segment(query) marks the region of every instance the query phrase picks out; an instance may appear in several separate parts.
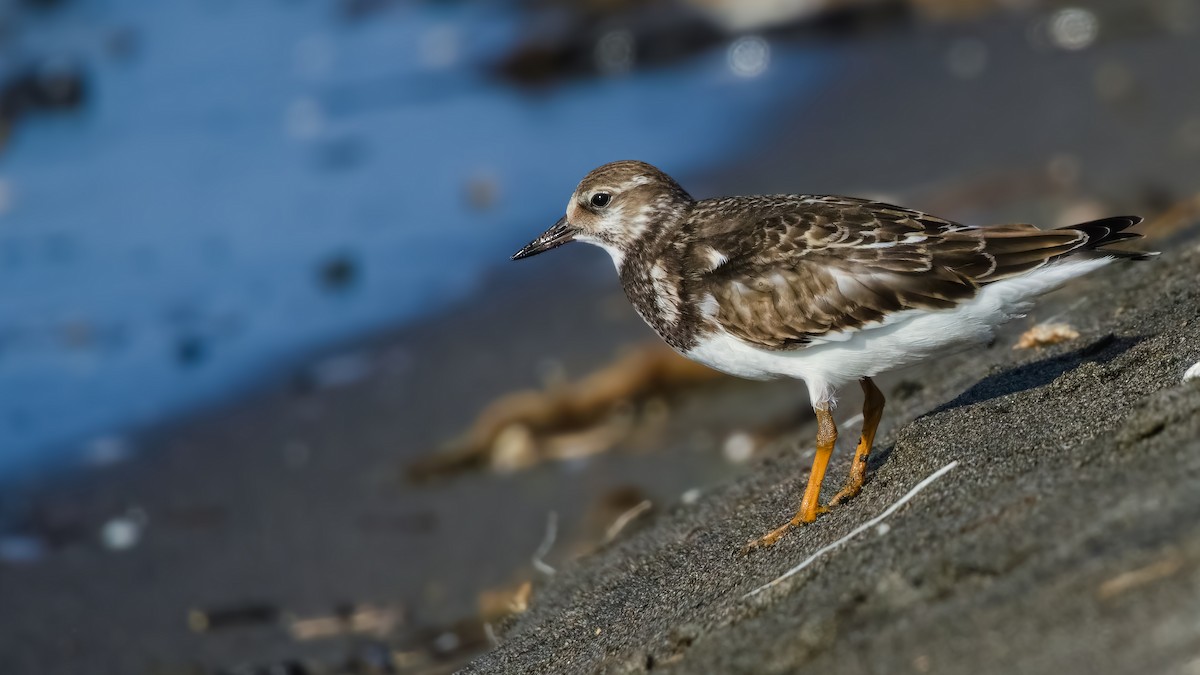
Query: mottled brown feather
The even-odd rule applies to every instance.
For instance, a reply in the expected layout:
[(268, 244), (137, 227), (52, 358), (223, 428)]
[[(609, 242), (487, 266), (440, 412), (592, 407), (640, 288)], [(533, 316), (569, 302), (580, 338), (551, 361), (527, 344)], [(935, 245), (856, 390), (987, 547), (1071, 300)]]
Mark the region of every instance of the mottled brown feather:
[[(897, 312), (914, 309), (948, 309), (975, 296), (981, 286), (1028, 272), (1071, 253), (1138, 236), (1120, 232), (1141, 220), (1133, 217), (1112, 218), (1063, 229), (1043, 230), (1024, 224), (983, 228), (969, 227), (905, 208), (864, 200), (829, 196), (784, 195), (697, 201), (685, 226), (693, 260), (682, 282), (686, 295), (699, 302), (711, 295), (707, 318), (743, 340), (768, 349), (795, 349), (833, 333), (861, 328)], [(705, 256), (709, 250), (719, 252), (725, 260), (715, 267)], [(1106, 255), (1123, 255), (1106, 249)]]

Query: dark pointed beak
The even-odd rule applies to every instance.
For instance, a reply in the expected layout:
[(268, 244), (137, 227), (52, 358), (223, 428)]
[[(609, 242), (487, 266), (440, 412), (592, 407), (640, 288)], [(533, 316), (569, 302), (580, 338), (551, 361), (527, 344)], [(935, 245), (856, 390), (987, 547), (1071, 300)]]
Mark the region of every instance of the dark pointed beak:
[(547, 251), (574, 240), (575, 230), (564, 216), (553, 226), (520, 250), (511, 256), (511, 260), (520, 260)]

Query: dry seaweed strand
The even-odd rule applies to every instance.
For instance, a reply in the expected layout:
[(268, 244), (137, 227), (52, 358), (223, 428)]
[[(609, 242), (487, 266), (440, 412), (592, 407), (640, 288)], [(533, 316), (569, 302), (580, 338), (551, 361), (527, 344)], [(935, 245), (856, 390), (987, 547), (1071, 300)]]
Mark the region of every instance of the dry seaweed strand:
[(528, 452), (537, 453), (535, 457), (517, 457), (512, 464), (514, 468), (546, 458), (576, 457), (606, 450), (629, 433), (628, 420), (612, 419), (614, 411), (624, 402), (637, 402), (722, 379), (726, 376), (680, 356), (664, 345), (650, 344), (629, 350), (612, 363), (577, 381), (546, 390), (530, 390), (514, 392), (501, 397), (486, 407), (465, 434), (438, 453), (414, 462), (408, 469), (409, 479), (423, 481), (482, 467), (492, 462), (492, 452), (505, 433), (518, 444), (530, 443)]
[(1017, 350), (1044, 347), (1076, 339), (1081, 335), (1067, 323), (1042, 323), (1034, 326), (1023, 333), (1012, 349)]

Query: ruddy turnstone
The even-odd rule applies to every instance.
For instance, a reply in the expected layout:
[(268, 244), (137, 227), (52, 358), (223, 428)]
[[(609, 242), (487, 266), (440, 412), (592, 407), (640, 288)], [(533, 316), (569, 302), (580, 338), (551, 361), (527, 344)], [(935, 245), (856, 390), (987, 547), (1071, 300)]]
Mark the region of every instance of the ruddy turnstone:
[(839, 387), (858, 379), (865, 395), (862, 432), (845, 486), (828, 503), (833, 506), (858, 494), (864, 483), (867, 462), (885, 399), (871, 378), (880, 373), (991, 339), (997, 326), (1028, 311), (1035, 297), (1118, 259), (1143, 260), (1155, 254), (1108, 249), (1108, 245), (1141, 236), (1124, 231), (1142, 220), (1132, 216), (1113, 217), (1047, 231), (1028, 224), (972, 227), (885, 203), (839, 196), (774, 195), (695, 200), (670, 176), (642, 161), (618, 161), (594, 169), (579, 184), (567, 204), (565, 217), (511, 257), (522, 259), (575, 240), (596, 244), (612, 256), (625, 292), (641, 317), (669, 344), (682, 355), (729, 374), (754, 379), (790, 377), (805, 381), (818, 423), (815, 458), (798, 511), (791, 520), (747, 546), (772, 545), (791, 527), (811, 522), (829, 507), (818, 505), (819, 492), (838, 432), (831, 413)]

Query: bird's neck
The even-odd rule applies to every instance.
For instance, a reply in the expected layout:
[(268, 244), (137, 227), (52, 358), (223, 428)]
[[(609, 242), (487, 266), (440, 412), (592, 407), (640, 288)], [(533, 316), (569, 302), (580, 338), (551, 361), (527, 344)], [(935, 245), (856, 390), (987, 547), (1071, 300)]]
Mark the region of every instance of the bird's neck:
[(677, 350), (685, 351), (693, 345), (696, 330), (695, 321), (687, 299), (682, 264), (685, 243), (682, 239), (687, 210), (681, 209), (655, 221), (648, 226), (635, 244), (621, 249), (619, 258), (614, 254), (624, 291), (640, 316), (666, 341)]

